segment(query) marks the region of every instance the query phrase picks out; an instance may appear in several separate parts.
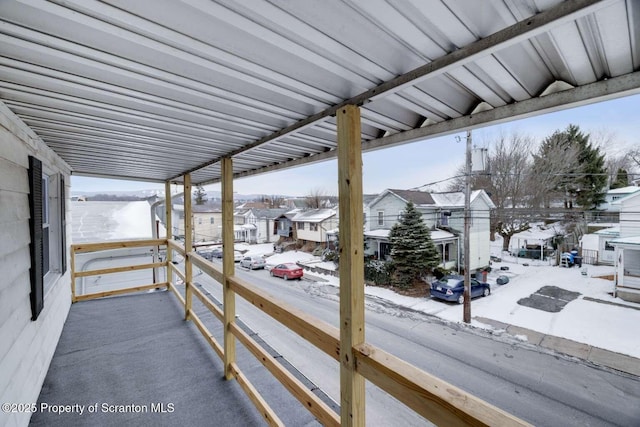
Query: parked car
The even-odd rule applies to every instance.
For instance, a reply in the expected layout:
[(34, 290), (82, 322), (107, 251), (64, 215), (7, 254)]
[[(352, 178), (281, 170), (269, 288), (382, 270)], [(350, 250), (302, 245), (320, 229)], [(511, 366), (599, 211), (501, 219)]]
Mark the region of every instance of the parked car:
[(211, 250), (210, 254), (211, 258), (222, 258), (223, 254), (222, 248), (220, 248), (218, 247)]
[(294, 279), (301, 279), (303, 276), (303, 269), (294, 263), (286, 263), (277, 265), (271, 269), (270, 276), (281, 277), (285, 280)]
[[(447, 275), (438, 280), (432, 282), (430, 292), (431, 297), (447, 301), (459, 302), (461, 305), (464, 301), (464, 279), (462, 276), (454, 275)], [(487, 297), (491, 292), (489, 283), (483, 283), (471, 277), (471, 298), (480, 296)]]
[(266, 264), (264, 258), (260, 256), (245, 256), (240, 262), (240, 266), (253, 270), (254, 269), (264, 269)]

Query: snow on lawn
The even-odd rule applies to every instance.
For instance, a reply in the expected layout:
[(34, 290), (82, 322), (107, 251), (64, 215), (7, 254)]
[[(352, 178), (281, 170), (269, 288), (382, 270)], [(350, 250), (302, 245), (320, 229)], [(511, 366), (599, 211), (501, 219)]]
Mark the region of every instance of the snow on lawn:
[[(588, 275), (583, 275), (581, 268), (567, 268), (545, 265), (523, 267), (521, 258), (518, 265), (506, 262), (493, 264), (493, 269), (488, 278), (492, 291), (491, 296), (484, 298), (480, 297), (472, 300), (472, 317), (483, 317), (529, 329), (545, 334), (564, 338), (640, 358), (640, 341), (637, 337), (637, 326), (640, 322), (640, 304), (628, 303), (610, 295), (614, 282), (596, 277), (613, 273), (613, 267), (583, 265)], [(398, 305), (438, 317), (447, 321), (462, 323), (463, 305), (424, 298), (401, 296), (388, 288), (365, 286), (365, 295), (386, 300)], [(557, 314), (519, 305), (518, 301), (531, 295), (544, 286), (554, 286), (582, 294), (577, 299), (570, 302)], [(330, 284), (339, 287), (339, 279), (328, 275), (309, 273), (322, 279), (324, 284)], [(621, 307), (583, 299), (584, 296), (637, 308)], [(285, 253), (288, 259), (280, 262), (300, 261), (302, 253)], [(510, 282), (505, 285), (496, 285), (496, 278), (501, 275), (509, 276)], [(471, 326), (487, 329), (495, 329), (474, 319)], [(509, 270), (501, 271), (500, 266), (508, 266)], [(523, 335), (518, 339), (527, 340)]]

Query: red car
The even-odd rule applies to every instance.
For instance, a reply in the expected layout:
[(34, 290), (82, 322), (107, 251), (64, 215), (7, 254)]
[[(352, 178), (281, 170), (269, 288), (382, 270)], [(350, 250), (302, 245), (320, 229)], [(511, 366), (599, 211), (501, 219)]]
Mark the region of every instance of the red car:
[(284, 280), (295, 279), (301, 279), (303, 276), (303, 269), (294, 263), (283, 263), (285, 264), (280, 264), (272, 268), (270, 272), (271, 276), (283, 277)]

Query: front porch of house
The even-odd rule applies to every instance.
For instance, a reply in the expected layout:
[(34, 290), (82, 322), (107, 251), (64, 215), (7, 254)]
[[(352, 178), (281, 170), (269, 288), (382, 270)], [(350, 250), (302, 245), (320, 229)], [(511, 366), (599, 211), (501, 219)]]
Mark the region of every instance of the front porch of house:
[(619, 238), (611, 241), (610, 243), (615, 246), (616, 260), (615, 258), (616, 276), (615, 295), (627, 301), (636, 302), (640, 302), (640, 237), (633, 237), (631, 238)]

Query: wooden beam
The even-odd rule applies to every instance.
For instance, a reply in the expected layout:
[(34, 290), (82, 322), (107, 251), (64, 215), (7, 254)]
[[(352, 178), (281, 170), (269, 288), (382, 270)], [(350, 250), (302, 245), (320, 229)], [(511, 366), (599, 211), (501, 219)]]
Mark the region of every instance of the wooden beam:
[(71, 299), (72, 303), (76, 303), (76, 277), (75, 262), (75, 258), (76, 254), (75, 247), (72, 245), (70, 249), (70, 266), (71, 272), (70, 276), (71, 280)]
[(358, 372), (372, 382), (419, 414), (437, 425), (454, 426), (529, 426), (529, 424), (430, 374), (380, 349), (368, 344), (363, 344), (355, 347), (356, 365)]
[(360, 112), (358, 106), (348, 105), (337, 111), (338, 167), (340, 264), (349, 268), (340, 268), (340, 346), (341, 422), (343, 426), (365, 426), (365, 387), (364, 378), (356, 371), (353, 347), (364, 343), (365, 336), (364, 311), (364, 256), (363, 227), (362, 157)]
[(166, 281), (161, 283), (157, 283), (134, 287), (113, 290), (97, 293), (82, 295), (76, 297), (76, 301), (82, 301), (117, 295), (125, 294), (158, 288), (165, 286), (165, 288), (168, 284)]
[(180, 255), (185, 256), (186, 252), (184, 247), (183, 244), (175, 240), (171, 239), (172, 240), (167, 240), (167, 245), (170, 249), (174, 250), (180, 254)]
[(198, 297), (205, 307), (217, 317), (220, 322), (224, 323), (224, 314), (222, 310), (218, 307), (197, 287), (193, 287), (192, 292)]
[(151, 247), (161, 245), (166, 245), (167, 243), (166, 239), (142, 239), (140, 240), (114, 241), (95, 243), (84, 243), (72, 245), (72, 249), (77, 253), (84, 253), (100, 251), (123, 248), (144, 247)]
[(108, 268), (93, 270), (77, 272), (75, 275), (76, 278), (94, 276), (98, 275), (116, 273), (133, 271), (147, 269), (162, 267), (166, 265), (164, 262), (158, 262), (156, 263), (152, 263), (136, 265), (125, 266)]
[[(166, 237), (167, 241), (173, 239), (172, 226), (172, 210), (171, 187), (171, 182), (166, 180), (165, 185), (165, 219)], [(169, 276), (170, 272), (169, 266), (172, 265), (173, 255), (171, 248), (167, 244), (166, 257), (167, 265), (166, 276), (168, 281), (171, 282), (173, 278)]]
[(320, 423), (325, 426), (338, 426), (340, 423), (340, 418), (334, 411), (290, 372), (285, 368), (270, 354), (245, 332), (234, 323), (232, 325), (232, 332), (244, 345), (298, 401), (317, 418)]
[(233, 213), (234, 209), (233, 192), (233, 163), (231, 157), (222, 159), (222, 217), (223, 227), (222, 231), (223, 249), (223, 295), (224, 317), (224, 353), (225, 377), (229, 379), (233, 378), (233, 374), (231, 370), (231, 364), (235, 364), (236, 358), (236, 350), (235, 339), (230, 329), (230, 325), (235, 319), (235, 296), (229, 282), (229, 278), (235, 275), (234, 248), (234, 228)]
[[(184, 248), (187, 253), (192, 250), (193, 237), (192, 222), (191, 182), (191, 174), (184, 174), (184, 218), (185, 240)], [(189, 320), (192, 304), (191, 288), (193, 277), (193, 270), (190, 257), (186, 253), (185, 260), (185, 320)]]
[(229, 372), (231, 378), (235, 378), (243, 390), (258, 409), (269, 426), (280, 427), (284, 427), (285, 425), (259, 393), (242, 372), (234, 361), (229, 366)]
[(224, 278), (223, 273), (218, 267), (195, 252), (191, 252), (190, 254), (193, 264), (195, 265), (211, 277), (220, 283), (224, 283)]
[(244, 299), (288, 328), (322, 351), (336, 360), (339, 360), (340, 348), (339, 333), (338, 329), (318, 319), (307, 314), (302, 311), (279, 300), (256, 287), (234, 276), (227, 279), (233, 291)]
[(205, 339), (218, 356), (223, 360), (223, 351), (222, 347), (197, 315), (195, 313), (191, 313), (191, 319), (196, 326), (202, 334)]
[(183, 307), (184, 307), (185, 304), (185, 300), (184, 299), (176, 287), (172, 282), (169, 282), (169, 289), (171, 289), (180, 302)]
[(178, 269), (174, 264), (170, 263), (169, 262), (168, 266), (170, 270), (180, 278), (183, 282), (183, 284), (186, 280), (186, 278), (183, 272)]

